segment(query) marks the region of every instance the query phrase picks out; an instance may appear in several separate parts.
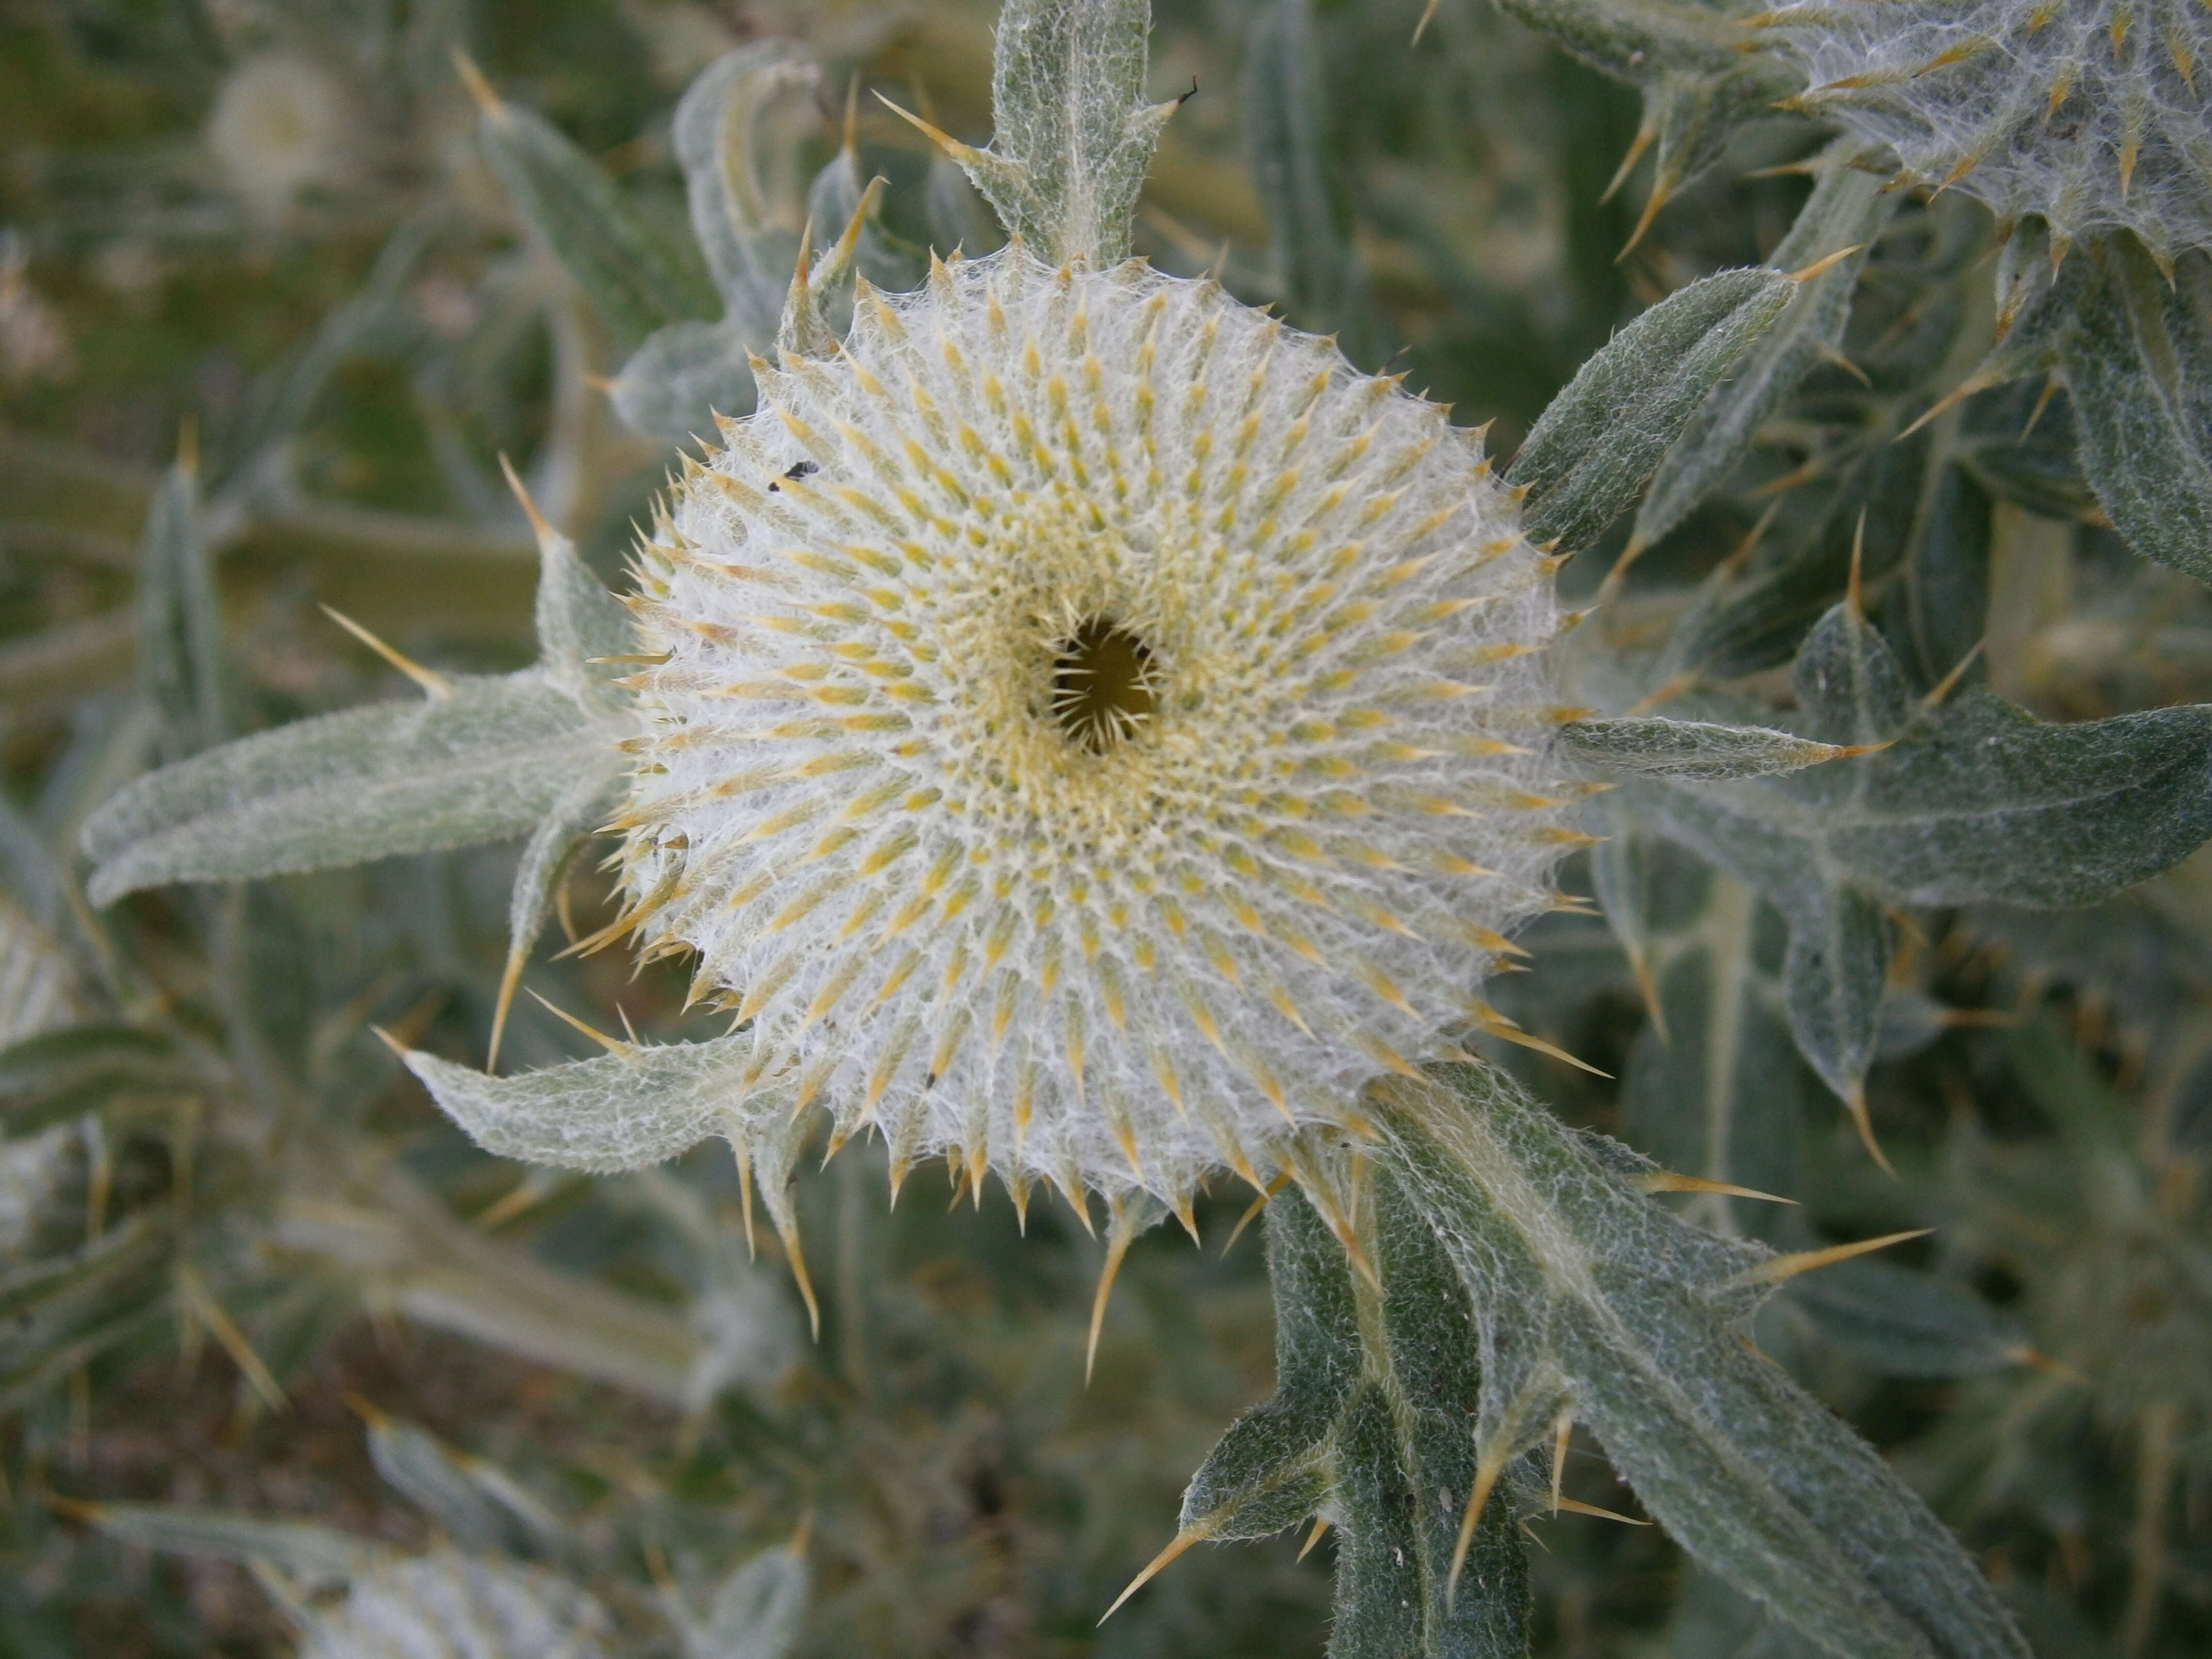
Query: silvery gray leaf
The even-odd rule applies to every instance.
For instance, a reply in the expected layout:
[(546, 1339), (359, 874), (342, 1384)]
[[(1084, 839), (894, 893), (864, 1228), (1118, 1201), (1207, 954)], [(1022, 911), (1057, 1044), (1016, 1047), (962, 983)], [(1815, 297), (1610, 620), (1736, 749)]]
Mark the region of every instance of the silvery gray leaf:
[(85, 823), (82, 846), (95, 866), (87, 893), (96, 905), (164, 882), (234, 879), (346, 866), (382, 857), (506, 839), (529, 831), (607, 742), (575, 702), (540, 672), (503, 678), (458, 679), (449, 698), (351, 708), (240, 739), (144, 777), (112, 797)]
[(1531, 538), (1572, 551), (1584, 550), (1628, 506), (1700, 407), (1782, 314), (1797, 285), (1771, 270), (1724, 271), (1681, 288), (1647, 310), (1587, 361), (1546, 410), (1514, 462), (1510, 477), (1528, 489), (1523, 522)]
[(746, 1096), (741, 1080), (753, 1054), (749, 1032), (699, 1043), (647, 1045), (501, 1079), (416, 1050), (403, 1056), (442, 1109), (486, 1151), (525, 1161), (601, 1172), (641, 1168), (672, 1158), (712, 1135), (742, 1135), (752, 1121), (782, 1109), (781, 1097), (766, 1091)]

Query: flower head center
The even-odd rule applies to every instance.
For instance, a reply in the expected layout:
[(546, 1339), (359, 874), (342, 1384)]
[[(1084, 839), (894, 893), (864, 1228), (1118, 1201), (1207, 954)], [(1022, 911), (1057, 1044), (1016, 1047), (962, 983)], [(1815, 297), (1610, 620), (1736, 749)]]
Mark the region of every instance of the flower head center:
[(1095, 615), (1083, 619), (1054, 648), (1053, 715), (1067, 742), (1091, 754), (1103, 754), (1136, 735), (1154, 714), (1156, 704), (1152, 651), (1140, 636), (1109, 616)]

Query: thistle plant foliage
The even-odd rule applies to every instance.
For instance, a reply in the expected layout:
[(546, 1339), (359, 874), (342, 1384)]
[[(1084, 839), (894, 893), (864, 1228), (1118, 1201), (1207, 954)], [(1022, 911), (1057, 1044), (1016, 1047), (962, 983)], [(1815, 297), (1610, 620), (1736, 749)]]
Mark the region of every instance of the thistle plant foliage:
[[(1388, 9), (1407, 95), (1377, 93), (1365, 14), (1299, 0), (1236, 5), (1253, 194), (1178, 191), (1226, 129), (1152, 82), (1191, 23), (1140, 0), (1004, 0), (992, 34), (988, 143), (957, 137), (977, 111), (879, 73), (928, 32), (767, 33), (695, 58), (631, 185), (431, 23), (396, 52), (482, 172), (398, 204), (347, 163), (388, 108), (282, 32), (254, 35), (213, 99), (204, 144), (243, 235), (296, 236), (329, 191), (390, 213), (368, 289), (139, 493), (126, 688), (77, 702), (36, 798), (1, 802), (1, 1396), (41, 1492), (53, 1450), (88, 1480), (104, 1382), (180, 1343), (186, 1377), (221, 1351), (240, 1426), (282, 1415), (362, 1310), (540, 1366), (609, 1443), (467, 1455), (360, 1397), (380, 1534), (191, 1500), (59, 1495), (18, 1531), (48, 1564), (91, 1560), (58, 1529), (249, 1568), (296, 1652), (476, 1656), (1040, 1650), (1026, 1597), (1163, 1652), (1203, 1651), (1211, 1616), (1176, 1589), (1200, 1543), (1218, 1575), (1311, 1572), (1257, 1540), (1331, 1537), (1327, 1629), (1255, 1613), (1271, 1644), (1349, 1659), (1646, 1651), (1990, 1659), (2057, 1653), (2180, 1654), (2207, 1626), (2184, 1504), (2208, 1477), (2203, 846), (2212, 838), (2212, 711), (2196, 580), (2212, 575), (2212, 346), (2202, 14), (2185, 7), (1631, 4), (1574, 0)], [(386, 507), (319, 508), (301, 483), (343, 362), (386, 353), (467, 534)], [(243, 652), (238, 572), (286, 537), (400, 619), (379, 628), (329, 605), (331, 638), (407, 684), (394, 700), (270, 695), (298, 665)], [(1115, 1427), (1104, 1467), (1215, 1440), (1139, 1501), (1157, 1555), (1102, 1528), (1118, 1598), (1024, 1535), (1115, 1399), (1151, 1328), (1161, 1432)], [(1506, 295), (1430, 198), (1541, 150), (1571, 187), (1559, 293)], [(1273, 1376), (1230, 1401), (1202, 1300), (1257, 1264), (1169, 1266), (1164, 1221), (1263, 1237)], [(1533, 137), (1466, 98), (1528, 29), (1574, 109)], [(428, 568), (495, 586), (533, 638), (455, 646)], [(0, 467), (70, 483), (65, 453), (0, 434)], [(1185, 223), (1251, 201), (1264, 258)], [(1487, 382), (1516, 331), (1541, 390)], [(1596, 156), (1577, 110), (1603, 114), (1626, 154)], [(648, 1402), (641, 1430), (580, 1387)]]

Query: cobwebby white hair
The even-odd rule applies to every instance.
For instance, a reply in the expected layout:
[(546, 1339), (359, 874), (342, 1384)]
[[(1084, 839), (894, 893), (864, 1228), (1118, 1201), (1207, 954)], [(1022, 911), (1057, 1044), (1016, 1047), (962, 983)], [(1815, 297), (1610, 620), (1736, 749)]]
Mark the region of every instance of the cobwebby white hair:
[(1017, 244), (988, 258), (938, 265), (924, 290), (893, 299), (864, 287), (842, 353), (758, 367), (761, 406), (685, 476), (639, 570), (644, 720), (620, 858), (629, 901), (615, 929), (636, 929), (649, 951), (698, 953), (696, 994), (720, 994), (758, 1034), (755, 1079), (779, 1076), (835, 1114), (838, 1139), (872, 1124), (891, 1146), (896, 1178), (916, 1156), (947, 1152), (973, 1180), (993, 1169), (1019, 1194), (1038, 1176), (1069, 1192), (1148, 1190), (1180, 1209), (1210, 1167), (1265, 1179), (1296, 1126), (1352, 1122), (1364, 1080), (1448, 1050), (1455, 1024), (1492, 1018), (1476, 993), (1514, 927), (1553, 902), (1547, 875), (1575, 833), (1549, 759), (1553, 562), (1521, 533), (1515, 493), (1492, 477), (1479, 434), (1203, 281), (1170, 279), (1141, 264), (1052, 270)]

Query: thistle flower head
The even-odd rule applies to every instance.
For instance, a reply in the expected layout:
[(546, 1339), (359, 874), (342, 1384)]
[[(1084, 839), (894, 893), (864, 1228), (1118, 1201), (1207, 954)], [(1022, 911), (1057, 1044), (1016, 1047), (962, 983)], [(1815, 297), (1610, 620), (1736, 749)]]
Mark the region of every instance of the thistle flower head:
[(762, 404), (679, 488), (672, 516), (644, 550), (636, 609), (651, 665), (635, 678), (647, 714), (621, 851), (634, 926), (653, 950), (697, 951), (700, 993), (719, 992), (759, 1034), (756, 1065), (836, 1113), (841, 1135), (871, 1122), (890, 1139), (896, 1165), (938, 1150), (1024, 1190), (1030, 1176), (1182, 1202), (1206, 1168), (1274, 1168), (1291, 1126), (1345, 1122), (1364, 1079), (1441, 1050), (1513, 926), (1547, 904), (1546, 872), (1571, 835), (1547, 784), (1552, 563), (1519, 533), (1513, 493), (1491, 477), (1477, 434), (1205, 283), (1168, 279), (1142, 265), (1049, 270), (1018, 244), (988, 259), (938, 266), (921, 293), (893, 301), (864, 288), (842, 354), (758, 366)]
[(345, 171), (350, 124), (346, 94), (331, 75), (308, 59), (287, 52), (270, 52), (246, 60), (223, 82), (208, 122), (206, 138), (226, 182), (257, 220), (272, 223), (282, 219), (300, 193), (308, 186), (333, 180)]
[(1929, 184), (1958, 184), (2008, 218), (2034, 213), (2046, 218), (2060, 246), (2097, 228), (2131, 228), (2161, 258), (2212, 245), (2212, 14), (2196, 0), (1814, 0), (1765, 15), (1807, 67), (1811, 84), (1802, 101), (1894, 148), (1908, 169)]

